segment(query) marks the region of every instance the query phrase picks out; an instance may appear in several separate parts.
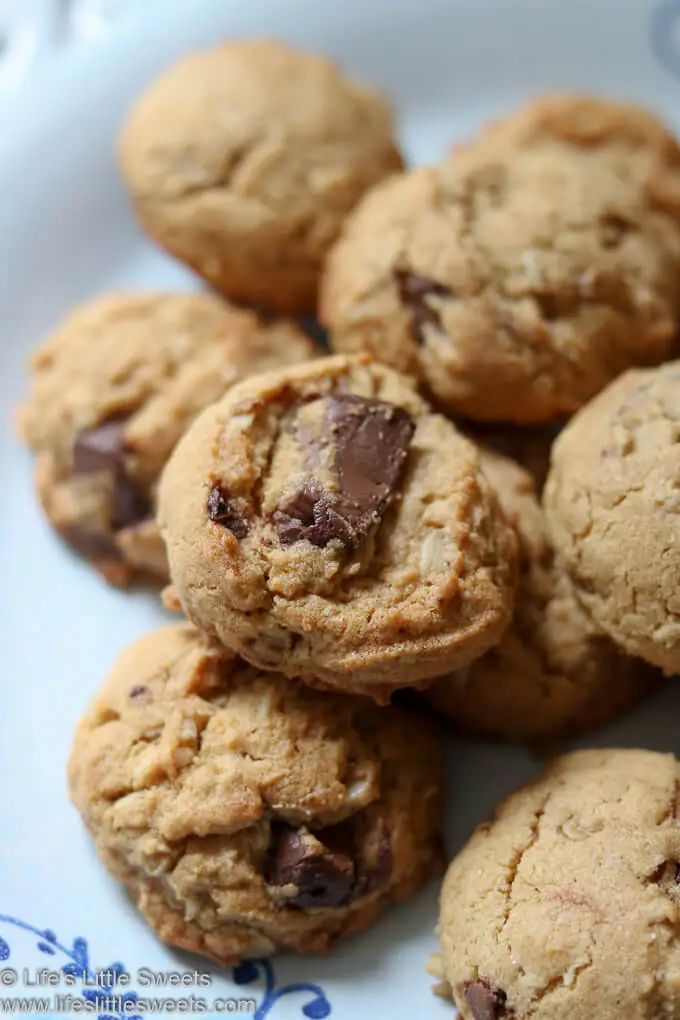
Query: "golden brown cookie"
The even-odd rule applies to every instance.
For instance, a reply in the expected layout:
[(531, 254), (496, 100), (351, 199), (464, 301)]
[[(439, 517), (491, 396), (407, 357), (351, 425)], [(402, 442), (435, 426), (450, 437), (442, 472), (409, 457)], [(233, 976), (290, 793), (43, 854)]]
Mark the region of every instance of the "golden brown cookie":
[(680, 497), (680, 362), (673, 362), (653, 370), (630, 371), (614, 382), (571, 421), (554, 446), (552, 466), (544, 494), (548, 524), (553, 541), (571, 576), (579, 599), (598, 625), (622, 647), (673, 674), (680, 670), (680, 561), (678, 557)]
[(93, 301), (72, 313), (32, 357), (30, 400), (20, 411), (19, 422), (24, 439), (37, 454), (36, 483), (40, 500), (52, 525), (113, 584), (124, 585), (139, 573), (167, 581), (167, 559), (154, 519), (156, 485), (162, 469), (177, 440), (194, 416), (238, 379), (267, 368), (306, 361), (314, 355), (314, 343), (291, 323), (264, 325), (257, 317), (204, 294), (117, 293)]
[(432, 706), (465, 728), (489, 737), (527, 742), (552, 738), (599, 725), (633, 705), (656, 685), (658, 674), (644, 662), (625, 655), (597, 629), (577, 601), (570, 580), (554, 556), (545, 532), (544, 517), (530, 476), (512, 461), (488, 450), (482, 450), (482, 465), (509, 522), (517, 529), (520, 554), (520, 577), (513, 620), (498, 644), (462, 670), (436, 682), (425, 693)]
[(444, 410), (484, 421), (544, 422), (569, 416), (625, 368), (660, 363), (674, 348), (680, 301), (680, 147), (652, 114), (622, 105), (572, 95), (534, 102), (458, 149), (444, 164), (393, 177), (374, 188), (353, 213), (328, 258), (321, 300), (321, 315), (337, 352), (365, 351), (419, 380)]
[(127, 886), (138, 908), (163, 940), (229, 964), (251, 955), (268, 955), (280, 949), (325, 953), (339, 935), (367, 926), (390, 901), (410, 896), (438, 865), (442, 801), (442, 770), (436, 733), (426, 721), (391, 708), (379, 709), (368, 700), (317, 693), (273, 673), (261, 673), (226, 652), (207, 646), (189, 623), (159, 629), (124, 651), (78, 727), (69, 763), (70, 791), (106, 867)]
[(510, 796), (476, 832), (449, 868), (442, 890), (439, 932), (442, 947), (441, 968), (464, 1020), (657, 1020), (680, 1017), (680, 887), (677, 880), (680, 857), (680, 767), (673, 755), (640, 750), (593, 750), (573, 753), (555, 760), (537, 780)]
[(541, 494), (549, 471), (551, 448), (563, 425), (562, 421), (530, 426), (520, 426), (509, 423), (489, 423), (479, 422), (469, 419), (457, 419), (456, 423), (461, 430), (475, 442), (493, 451), (516, 462), (532, 477), (537, 494)]
[(177, 447), (166, 468), (160, 487), (159, 520), (168, 551), (172, 576), (185, 612), (197, 625), (259, 667), (275, 669), (313, 683), (386, 700), (395, 688), (426, 685), (436, 676), (469, 662), (498, 640), (512, 613), (517, 545), (479, 466), (477, 449), (444, 418), (433, 413), (404, 377), (363, 357), (336, 357), (259, 376), (232, 389), (225, 398), (204, 412)]
[(120, 150), (124, 176), (140, 222), (152, 238), (207, 279), (213, 286), (238, 300), (286, 313), (315, 311), (321, 262), (350, 210), (369, 187), (404, 165), (395, 142), (390, 106), (374, 92), (344, 78), (336, 66), (324, 58), (300, 52), (273, 40), (232, 41), (183, 58), (153, 83), (132, 109), (124, 128)]

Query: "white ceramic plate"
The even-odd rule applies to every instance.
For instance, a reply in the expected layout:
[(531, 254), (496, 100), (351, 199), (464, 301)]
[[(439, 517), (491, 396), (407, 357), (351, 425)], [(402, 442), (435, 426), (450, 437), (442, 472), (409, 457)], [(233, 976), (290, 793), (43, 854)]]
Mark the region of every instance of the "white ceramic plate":
[[(174, 995), (202, 997), (209, 1016), (222, 1015), (211, 1000), (232, 996), (256, 999), (259, 1017), (411, 1018), (452, 1016), (451, 1008), (432, 997), (423, 965), (435, 947), (436, 885), (383, 917), (370, 931), (347, 940), (329, 959), (284, 957), (231, 972), (163, 947), (148, 930), (118, 886), (104, 874), (66, 794), (64, 769), (74, 723), (120, 647), (161, 620), (155, 598), (142, 593), (127, 595), (109, 589), (50, 535), (32, 496), (30, 461), (11, 433), (11, 411), (25, 391), (25, 356), (71, 305), (118, 285), (193, 289), (197, 281), (141, 238), (130, 215), (113, 157), (114, 142), (123, 113), (145, 82), (181, 52), (224, 36), (267, 32), (334, 55), (351, 71), (390, 92), (400, 113), (403, 141), (414, 162), (439, 158), (454, 138), (533, 92), (556, 87), (606, 91), (651, 104), (680, 130), (680, 3), (675, 0), (348, 0), (338, 5), (315, 0), (166, 0), (88, 51), (60, 58), (0, 114), (0, 406), (2, 410), (0, 503), (0, 998), (80, 993), (80, 983), (68, 987), (63, 967), (107, 968), (113, 961), (124, 963), (131, 978), (127, 989), (145, 996), (171, 994), (142, 987), (139, 969), (206, 973), (212, 983), (185, 987)], [(474, 743), (450, 743), (449, 847), (452, 852), (502, 795), (539, 767), (526, 752)], [(592, 744), (638, 745), (680, 751), (675, 721), (680, 711), (680, 685), (670, 685), (655, 702), (588, 740)], [(57, 973), (58, 986), (25, 987), (43, 966)]]

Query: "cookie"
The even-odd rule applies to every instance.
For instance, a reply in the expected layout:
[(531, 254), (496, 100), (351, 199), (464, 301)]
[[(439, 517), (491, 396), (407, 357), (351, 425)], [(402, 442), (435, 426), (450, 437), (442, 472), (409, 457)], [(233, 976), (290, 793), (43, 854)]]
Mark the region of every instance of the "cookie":
[(556, 738), (603, 723), (634, 704), (655, 686), (659, 674), (640, 660), (625, 655), (595, 627), (576, 599), (570, 579), (555, 558), (546, 534), (544, 518), (530, 475), (510, 460), (487, 450), (482, 451), (482, 466), (508, 520), (517, 530), (520, 554), (520, 577), (513, 620), (498, 644), (462, 670), (438, 681), (425, 692), (434, 708), (464, 728), (491, 738), (528, 742)]
[(390, 901), (410, 896), (438, 865), (442, 801), (442, 770), (436, 732), (426, 721), (394, 709), (379, 709), (367, 699), (320, 694), (273, 673), (261, 673), (223, 650), (208, 646), (188, 623), (159, 629), (126, 649), (77, 728), (69, 765), (70, 792), (105, 866), (127, 886), (140, 912), (164, 941), (228, 964), (285, 949), (325, 953), (340, 935), (367, 926)]
[(485, 423), (467, 419), (457, 419), (456, 423), (461, 430), (475, 442), (495, 452), (516, 462), (531, 476), (537, 493), (541, 494), (549, 471), (551, 448), (562, 427), (562, 423), (549, 423), (532, 426), (519, 426), (508, 423)]
[(36, 482), (40, 500), (52, 525), (113, 584), (124, 585), (140, 574), (167, 581), (167, 559), (155, 522), (155, 494), (158, 477), (177, 440), (193, 417), (238, 379), (266, 368), (309, 360), (316, 349), (309, 338), (290, 323), (264, 325), (253, 314), (236, 309), (215, 297), (199, 294), (117, 293), (94, 301), (73, 312), (32, 358), (29, 401), (19, 412), (19, 426), (24, 439), (36, 453)]
[(670, 674), (680, 671), (680, 591), (677, 554), (680, 466), (680, 362), (672, 362), (656, 369), (631, 371), (614, 382), (571, 421), (555, 444), (551, 471), (544, 495), (550, 535), (570, 574), (578, 597), (599, 627), (632, 654), (639, 655)]
[(286, 313), (314, 312), (322, 261), (348, 213), (367, 189), (402, 166), (388, 104), (374, 92), (344, 78), (336, 66), (324, 58), (300, 52), (272, 40), (236, 41), (187, 56), (164, 73), (137, 102), (125, 123), (120, 148), (123, 173), (140, 222), (149, 235), (173, 255), (190, 265), (216, 288), (238, 300)]
[(321, 316), (338, 352), (366, 351), (393, 367), (413, 375), (445, 411), (485, 421), (540, 423), (568, 417), (624, 369), (660, 363), (673, 351), (680, 305), (680, 148), (651, 114), (618, 104), (567, 96), (537, 101), (477, 137), (441, 165), (395, 176), (373, 189), (353, 213), (328, 258), (321, 298)]
[(480, 826), (450, 867), (442, 889), (439, 933), (442, 949), (441, 967), (464, 1020), (602, 1020), (680, 1017), (680, 939), (680, 887), (677, 880), (680, 845), (679, 807), (680, 767), (673, 755), (640, 750), (593, 750), (573, 753), (555, 760), (537, 780), (513, 794), (499, 807), (491, 821)]
[(427, 685), (435, 676), (468, 663), (498, 640), (512, 613), (517, 544), (479, 467), (478, 450), (445, 419), (433, 413), (404, 377), (361, 356), (329, 358), (244, 381), (202, 414), (177, 447), (160, 482), (159, 520), (169, 555), (171, 575), (184, 611), (198, 626), (260, 668), (275, 669), (317, 684), (387, 700), (396, 687)]

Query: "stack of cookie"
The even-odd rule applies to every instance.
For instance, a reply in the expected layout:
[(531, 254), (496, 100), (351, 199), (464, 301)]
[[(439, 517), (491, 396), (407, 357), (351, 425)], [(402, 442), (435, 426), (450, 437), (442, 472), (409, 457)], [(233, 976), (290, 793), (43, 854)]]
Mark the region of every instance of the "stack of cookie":
[[(433, 718), (391, 705), (396, 690), (419, 689), (432, 709), (464, 729), (507, 740), (536, 741), (595, 725), (627, 708), (680, 666), (675, 512), (680, 505), (680, 405), (674, 364), (680, 294), (680, 146), (646, 111), (581, 97), (548, 97), (491, 126), (436, 166), (405, 172), (386, 103), (326, 62), (270, 42), (234, 43), (182, 61), (153, 85), (131, 113), (122, 138), (122, 167), (141, 224), (163, 247), (197, 271), (220, 295), (113, 295), (75, 312), (34, 358), (32, 397), (20, 416), (24, 435), (37, 454), (37, 488), (50, 521), (109, 581), (123, 586), (141, 574), (166, 583), (165, 604), (189, 618), (127, 648), (77, 730), (69, 771), (71, 792), (107, 867), (130, 888), (141, 911), (162, 938), (227, 963), (284, 948), (324, 952), (338, 935), (368, 924), (388, 901), (411, 894), (439, 863), (443, 774)], [(609, 1017), (624, 999), (602, 979), (612, 955), (626, 953), (643, 925), (662, 960), (679, 951), (666, 925), (675, 918), (676, 811), (660, 807), (677, 800), (678, 763), (647, 753), (595, 752), (558, 761), (540, 782), (509, 801), (452, 865), (442, 899), (442, 981), (467, 1019)], [(635, 925), (609, 924), (606, 869), (616, 846), (621, 909), (634, 912), (646, 896)], [(322, 356), (292, 317), (319, 313), (335, 356)], [(654, 985), (658, 1016), (680, 1016), (671, 974)], [(611, 998), (599, 1012), (587, 1005), (590, 985)], [(639, 983), (626, 1001), (632, 1017), (648, 991)]]

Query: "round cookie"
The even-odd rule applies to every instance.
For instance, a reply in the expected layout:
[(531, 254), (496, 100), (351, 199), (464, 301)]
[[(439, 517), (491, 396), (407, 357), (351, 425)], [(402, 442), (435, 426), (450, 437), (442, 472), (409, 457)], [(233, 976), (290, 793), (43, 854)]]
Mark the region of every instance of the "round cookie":
[(537, 101), (480, 135), (442, 164), (393, 177), (372, 190), (353, 213), (328, 258), (321, 298), (321, 317), (338, 352), (365, 352), (417, 378), (444, 410), (484, 421), (535, 423), (567, 417), (626, 368), (662, 362), (674, 348), (680, 301), (680, 148), (652, 114), (618, 104), (567, 96)]
[(284, 949), (325, 953), (340, 935), (367, 926), (390, 901), (410, 896), (439, 864), (443, 777), (436, 731), (424, 720), (391, 708), (379, 709), (368, 700), (317, 693), (273, 673), (261, 673), (224, 651), (204, 644), (192, 626), (185, 624), (161, 628), (126, 649), (77, 728), (69, 765), (70, 791), (106, 867), (127, 886), (140, 912), (163, 940), (188, 950), (207, 954), (225, 965)]
[(599, 627), (630, 653), (641, 656), (670, 674), (680, 671), (680, 567), (677, 555), (680, 532), (678, 524), (680, 467), (680, 362), (673, 362), (653, 370), (630, 371), (614, 382), (571, 421), (554, 446), (552, 466), (544, 494), (548, 526), (555, 547), (567, 566), (579, 599)]
[(192, 418), (239, 378), (265, 369), (309, 360), (316, 350), (311, 340), (291, 323), (265, 325), (255, 316), (205, 294), (118, 293), (95, 300), (72, 313), (32, 357), (29, 402), (18, 412), (21, 435), (37, 454), (36, 482), (40, 500), (52, 525), (112, 583), (125, 586), (138, 573), (167, 581), (167, 560), (154, 518), (155, 491), (159, 475), (176, 442)]
[(425, 694), (437, 711), (457, 722), (462, 727), (495, 739), (534, 741), (552, 738), (598, 725), (624, 711), (652, 689), (658, 678), (656, 671), (639, 660), (624, 655), (610, 639), (597, 630), (576, 599), (569, 579), (556, 561), (546, 536), (543, 512), (537, 500), (531, 477), (512, 461), (488, 450), (482, 450), (482, 465), (509, 522), (517, 529), (520, 554), (520, 575), (513, 620), (498, 644), (464, 669), (434, 683)]
[(680, 849), (679, 803), (680, 767), (673, 755), (639, 750), (593, 750), (573, 753), (555, 760), (537, 780), (511, 795), (497, 810), (491, 821), (481, 825), (450, 866), (442, 889), (439, 932), (442, 949), (441, 967), (464, 1020), (636, 1020), (680, 1016), (680, 936), (680, 889), (677, 878)]
[(201, 628), (259, 667), (279, 670), (317, 684), (387, 700), (396, 687), (427, 685), (435, 676), (468, 663), (498, 640), (512, 613), (517, 544), (479, 467), (477, 448), (428, 407), (405, 378), (362, 356), (331, 358), (247, 380), (202, 414), (177, 447), (161, 480), (158, 518), (168, 550), (172, 578), (184, 611)]
[(269, 40), (235, 41), (185, 57), (162, 75), (137, 102), (125, 124), (120, 147), (123, 173), (142, 227), (168, 251), (192, 267), (219, 290), (236, 299), (286, 313), (315, 311), (322, 260), (350, 210), (369, 187), (404, 165), (396, 145), (390, 107), (380, 96), (343, 77), (334, 63)]

